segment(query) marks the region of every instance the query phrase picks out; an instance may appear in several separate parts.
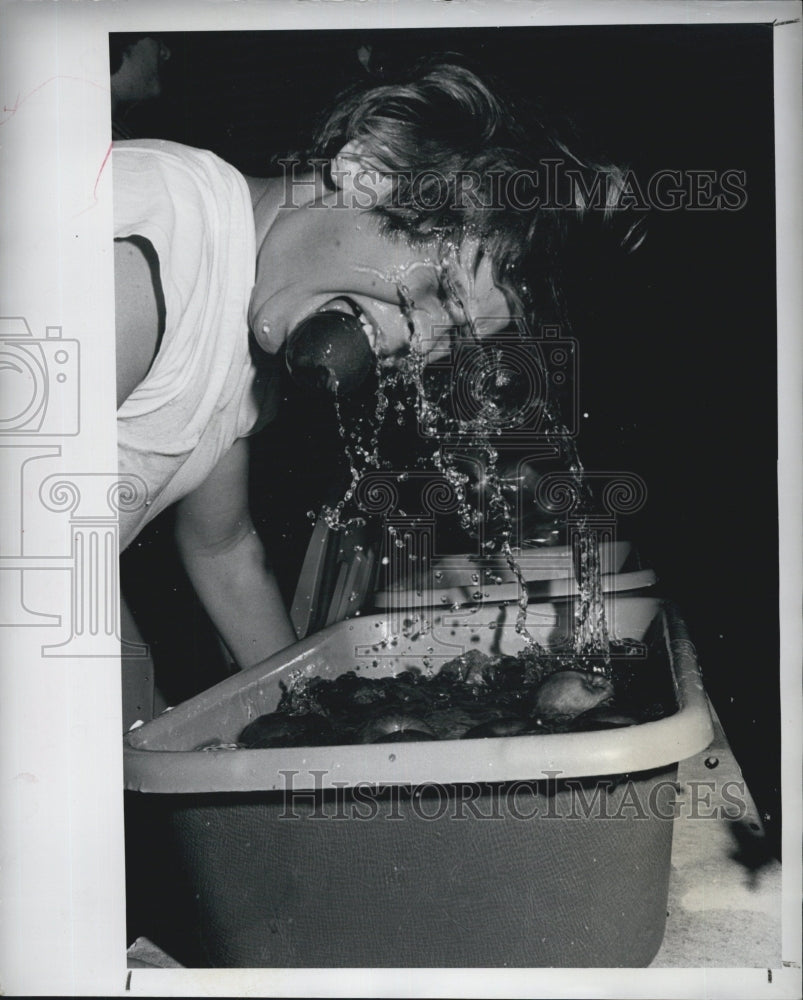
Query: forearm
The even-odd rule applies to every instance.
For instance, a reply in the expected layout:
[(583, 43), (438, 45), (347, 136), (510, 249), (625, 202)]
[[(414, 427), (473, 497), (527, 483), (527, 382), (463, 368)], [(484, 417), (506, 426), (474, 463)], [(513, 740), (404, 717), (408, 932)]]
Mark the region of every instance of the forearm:
[(235, 660), (242, 669), (251, 666), (296, 641), (296, 637), (283, 603), (275, 577), (268, 565), (263, 547), (256, 533), (252, 529), (245, 532), (232, 543), (215, 547), (198, 546), (178, 532), (177, 539), (188, 574), (199, 597)]

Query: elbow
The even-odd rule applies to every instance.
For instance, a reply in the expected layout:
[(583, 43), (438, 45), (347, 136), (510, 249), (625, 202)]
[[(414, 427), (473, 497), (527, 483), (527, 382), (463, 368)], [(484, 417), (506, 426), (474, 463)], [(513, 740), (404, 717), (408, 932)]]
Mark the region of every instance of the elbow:
[(264, 551), (258, 535), (250, 519), (234, 524), (225, 531), (205, 531), (178, 516), (175, 528), (175, 538), (180, 553), (185, 560), (197, 557), (215, 559), (236, 554), (238, 558), (246, 558), (250, 555), (258, 555), (264, 560)]

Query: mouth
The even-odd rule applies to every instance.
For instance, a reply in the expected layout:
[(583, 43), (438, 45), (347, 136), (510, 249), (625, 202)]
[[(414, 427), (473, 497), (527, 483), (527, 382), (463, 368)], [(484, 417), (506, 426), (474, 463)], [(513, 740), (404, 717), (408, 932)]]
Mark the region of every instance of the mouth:
[(329, 301), (319, 308), (316, 312), (340, 312), (356, 318), (365, 334), (373, 353), (377, 356), (380, 330), (377, 323), (359, 304), (350, 297), (341, 296)]

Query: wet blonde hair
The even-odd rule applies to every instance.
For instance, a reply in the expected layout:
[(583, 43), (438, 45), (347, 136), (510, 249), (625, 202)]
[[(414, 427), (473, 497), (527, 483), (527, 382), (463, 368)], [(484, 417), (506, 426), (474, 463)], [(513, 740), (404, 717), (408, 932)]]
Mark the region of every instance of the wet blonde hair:
[[(466, 234), (478, 237), (485, 255), (491, 255), (495, 280), (517, 312), (533, 310), (542, 317), (561, 303), (560, 274), (568, 230), (592, 210), (608, 221), (617, 210), (625, 171), (617, 166), (586, 161), (541, 120), (517, 114), (513, 101), (498, 84), (491, 86), (470, 69), (453, 61), (430, 59), (410, 70), (404, 78), (372, 87), (363, 86), (340, 97), (315, 133), (310, 154), (318, 159), (334, 158), (347, 143), (358, 143), (366, 158), (395, 179), (391, 190), (375, 207), (388, 231), (402, 232), (413, 241), (431, 242), (435, 236), (460, 243)], [(564, 163), (582, 179), (558, 205), (522, 206), (496, 196), (514, 176), (557, 162)]]

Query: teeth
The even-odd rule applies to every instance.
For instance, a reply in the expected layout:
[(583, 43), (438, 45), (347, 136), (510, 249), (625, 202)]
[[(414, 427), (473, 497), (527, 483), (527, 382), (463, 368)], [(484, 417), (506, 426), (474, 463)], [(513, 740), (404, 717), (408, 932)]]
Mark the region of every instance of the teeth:
[(365, 333), (371, 347), (372, 351), (376, 351), (377, 336), (373, 325), (371, 324), (363, 313), (359, 310), (358, 318), (362, 328)]
[[(359, 321), (360, 325), (368, 340), (373, 354), (377, 353), (378, 331), (365, 315), (359, 304), (350, 298), (344, 296), (336, 300), (337, 307), (334, 311), (342, 312), (346, 314), (355, 316)], [(325, 311), (333, 308), (332, 303), (326, 303), (319, 311)]]

